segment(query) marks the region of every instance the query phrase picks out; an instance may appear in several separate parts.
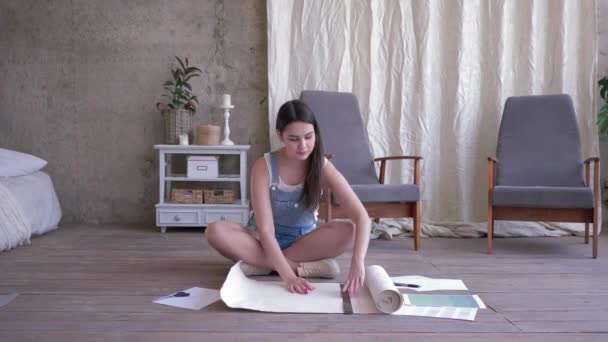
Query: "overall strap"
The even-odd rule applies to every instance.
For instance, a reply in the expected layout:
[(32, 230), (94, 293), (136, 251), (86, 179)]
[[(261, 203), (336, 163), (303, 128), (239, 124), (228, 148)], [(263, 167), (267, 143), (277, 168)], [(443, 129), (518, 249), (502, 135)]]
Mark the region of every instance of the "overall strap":
[(273, 151), (269, 153), (269, 157), (271, 169), (271, 184), (279, 184), (278, 163), (278, 157), (276, 151)]

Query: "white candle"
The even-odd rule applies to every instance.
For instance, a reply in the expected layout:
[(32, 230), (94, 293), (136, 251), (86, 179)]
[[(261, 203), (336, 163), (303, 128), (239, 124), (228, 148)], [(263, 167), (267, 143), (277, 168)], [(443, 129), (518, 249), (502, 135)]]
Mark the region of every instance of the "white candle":
[(188, 139), (188, 135), (186, 134), (180, 134), (179, 137), (179, 144), (182, 145), (188, 145), (189, 143)]
[(222, 97), (222, 103), (223, 107), (227, 107), (231, 106), (231, 95), (229, 94), (223, 94)]

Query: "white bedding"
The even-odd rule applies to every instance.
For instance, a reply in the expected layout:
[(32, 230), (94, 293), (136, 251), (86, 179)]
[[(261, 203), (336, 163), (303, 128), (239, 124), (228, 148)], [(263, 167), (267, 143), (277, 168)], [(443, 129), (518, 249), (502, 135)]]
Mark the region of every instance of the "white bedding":
[(9, 205), (13, 202), (17, 204), (29, 227), (32, 235), (38, 235), (43, 234), (51, 230), (56, 229), (62, 214), (61, 209), (56, 193), (49, 175), (42, 171), (38, 171), (28, 175), (13, 177), (0, 177), (0, 186), (4, 191), (8, 190), (11, 196), (7, 199), (0, 201), (0, 204)]
[(0, 183), (0, 251), (7, 250), (25, 244), (29, 244), (31, 233), (31, 227), (20, 206), (16, 199), (10, 191), (6, 187)]

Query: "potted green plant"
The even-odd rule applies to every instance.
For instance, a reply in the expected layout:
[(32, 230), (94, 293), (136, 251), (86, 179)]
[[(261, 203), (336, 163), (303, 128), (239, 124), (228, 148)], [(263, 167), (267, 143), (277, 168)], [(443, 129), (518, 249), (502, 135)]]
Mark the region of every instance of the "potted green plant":
[(600, 134), (603, 135), (608, 136), (608, 80), (608, 76), (606, 76), (601, 79), (597, 82), (600, 88), (600, 95), (604, 102), (599, 111), (598, 116), (598, 126)]
[(199, 103), (197, 98), (192, 92), (192, 87), (190, 83), (192, 78), (200, 76), (201, 71), (200, 69), (189, 65), (188, 58), (181, 59), (175, 55), (178, 64), (177, 68), (171, 70), (173, 79), (164, 82), (163, 86), (166, 92), (161, 96), (167, 98), (167, 102), (158, 102), (156, 105), (165, 119), (165, 143), (172, 144), (176, 144), (180, 134), (188, 134), (191, 141), (193, 136), (192, 127), (192, 116), (196, 111), (196, 106)]

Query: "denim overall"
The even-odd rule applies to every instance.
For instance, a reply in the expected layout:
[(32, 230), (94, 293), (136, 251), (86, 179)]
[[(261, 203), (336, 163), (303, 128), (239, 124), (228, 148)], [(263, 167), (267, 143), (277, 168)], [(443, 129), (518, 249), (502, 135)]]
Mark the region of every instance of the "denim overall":
[[(311, 210), (306, 210), (302, 196), (302, 187), (292, 191), (286, 191), (279, 188), (278, 158), (276, 152), (270, 152), (269, 157), (271, 173), (270, 197), (274, 224), (275, 226), (275, 236), (281, 249), (283, 250), (291, 246), (299, 238), (311, 232), (316, 228), (317, 218), (316, 208)], [(255, 230), (256, 224), (253, 214), (247, 226)]]

